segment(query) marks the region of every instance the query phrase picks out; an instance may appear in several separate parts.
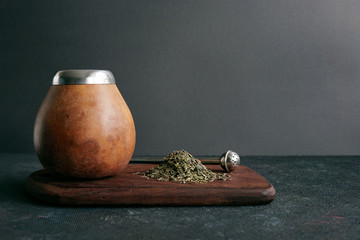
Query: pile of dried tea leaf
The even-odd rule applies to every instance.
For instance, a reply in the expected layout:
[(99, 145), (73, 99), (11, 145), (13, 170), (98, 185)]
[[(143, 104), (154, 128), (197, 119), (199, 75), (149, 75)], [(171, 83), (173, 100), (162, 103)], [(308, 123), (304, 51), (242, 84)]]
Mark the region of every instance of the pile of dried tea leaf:
[(201, 161), (193, 157), (191, 154), (184, 150), (178, 150), (172, 152), (164, 158), (164, 162), (142, 174), (147, 178), (152, 178), (156, 179), (160, 181), (176, 181), (182, 183), (191, 182), (200, 183), (204, 183), (211, 182), (217, 179), (220, 180), (230, 180), (230, 175), (226, 173), (215, 173), (205, 167), (201, 162)]

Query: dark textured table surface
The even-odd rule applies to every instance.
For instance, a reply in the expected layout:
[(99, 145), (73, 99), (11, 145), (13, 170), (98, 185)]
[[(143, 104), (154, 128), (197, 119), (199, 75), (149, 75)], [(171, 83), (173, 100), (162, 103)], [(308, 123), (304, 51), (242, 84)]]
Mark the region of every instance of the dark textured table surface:
[(310, 157), (306, 156), (292, 157), (242, 157), (242, 164), (253, 169), (269, 180), (274, 186), (276, 190), (276, 199), (268, 205), (251, 206), (193, 207), (65, 207), (47, 205), (33, 199), (26, 193), (25, 180), (29, 174), (42, 168), (35, 155), (23, 154), (0, 154), (0, 239), (360, 239), (360, 157)]

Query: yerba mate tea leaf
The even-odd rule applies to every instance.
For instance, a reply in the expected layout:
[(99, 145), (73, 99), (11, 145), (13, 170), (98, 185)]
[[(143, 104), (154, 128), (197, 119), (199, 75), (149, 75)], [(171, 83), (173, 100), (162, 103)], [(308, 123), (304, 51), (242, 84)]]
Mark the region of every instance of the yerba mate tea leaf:
[(164, 162), (142, 174), (146, 179), (153, 178), (160, 181), (176, 181), (182, 183), (190, 182), (201, 183), (213, 182), (215, 180), (230, 180), (231, 178), (229, 174), (225, 173), (215, 173), (205, 167), (201, 162), (201, 161), (193, 157), (191, 154), (184, 150), (176, 150), (169, 154), (164, 158)]

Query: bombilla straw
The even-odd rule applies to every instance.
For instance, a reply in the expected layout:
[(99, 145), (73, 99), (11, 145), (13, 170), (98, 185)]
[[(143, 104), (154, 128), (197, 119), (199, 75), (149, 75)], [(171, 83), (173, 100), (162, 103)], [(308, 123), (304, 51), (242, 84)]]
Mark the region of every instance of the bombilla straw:
[[(228, 150), (228, 151), (221, 155), (222, 156), (218, 159), (210, 160), (200, 160), (202, 164), (213, 165), (219, 165), (227, 172), (231, 172), (235, 170), (240, 163), (240, 159), (239, 155), (235, 152)], [(158, 158), (150, 157), (152, 158), (135, 158), (131, 159), (130, 163), (143, 164), (155, 164), (164, 162), (164, 161)]]
[[(165, 161), (163, 160), (158, 158), (152, 157), (143, 157), (145, 158), (140, 157), (138, 158), (132, 158), (130, 162), (132, 164), (151, 164), (162, 163)], [(217, 159), (206, 159), (208, 160), (198, 159), (200, 160), (202, 164), (211, 165), (219, 165), (221, 161)]]

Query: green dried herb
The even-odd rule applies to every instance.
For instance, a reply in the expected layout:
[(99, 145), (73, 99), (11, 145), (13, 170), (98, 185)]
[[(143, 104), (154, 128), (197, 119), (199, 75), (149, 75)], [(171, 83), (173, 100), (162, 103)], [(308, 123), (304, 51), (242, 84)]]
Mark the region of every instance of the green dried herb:
[(215, 173), (205, 167), (201, 162), (201, 161), (193, 157), (191, 154), (184, 150), (178, 150), (172, 152), (164, 158), (164, 162), (142, 174), (147, 178), (152, 178), (156, 179), (160, 181), (176, 181), (182, 183), (191, 182), (200, 183), (204, 183), (211, 182), (217, 179), (220, 180), (230, 180), (230, 175), (226, 173)]

